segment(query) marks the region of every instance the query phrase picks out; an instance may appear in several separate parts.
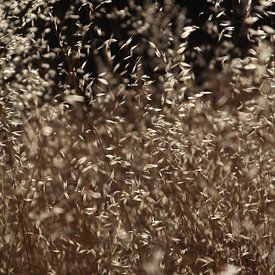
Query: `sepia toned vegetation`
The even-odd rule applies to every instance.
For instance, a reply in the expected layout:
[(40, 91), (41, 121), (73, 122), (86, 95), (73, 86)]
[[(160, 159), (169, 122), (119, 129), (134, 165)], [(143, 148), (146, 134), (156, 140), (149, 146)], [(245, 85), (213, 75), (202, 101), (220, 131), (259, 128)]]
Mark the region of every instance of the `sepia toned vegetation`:
[[(273, 1), (242, 1), (231, 1), (236, 5), (228, 10), (225, 1), (206, 1), (207, 7), (200, 22), (191, 17), (190, 7), (181, 6), (177, 1), (114, 1), (0, 0), (0, 274), (228, 274), (273, 274), (275, 269), (275, 103)], [(206, 39), (198, 40), (201, 35)]]

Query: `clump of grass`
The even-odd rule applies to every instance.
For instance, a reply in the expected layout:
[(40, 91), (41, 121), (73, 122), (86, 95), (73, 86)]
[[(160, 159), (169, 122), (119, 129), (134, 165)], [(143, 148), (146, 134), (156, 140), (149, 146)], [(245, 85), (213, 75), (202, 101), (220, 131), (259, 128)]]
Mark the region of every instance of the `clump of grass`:
[[(185, 24), (186, 18), (167, 0), (161, 7), (149, 1), (142, 7), (132, 0), (129, 7), (110, 10), (109, 1), (77, 1), (69, 7), (63, 19), (58, 15), (57, 1), (11, 1), (9, 7), (6, 2), (0, 3), (1, 28), (3, 51), (0, 76), (0, 211), (1, 236), (0, 241), (0, 273), (5, 274), (253, 274), (272, 274), (275, 265), (274, 234), (275, 192), (274, 123), (275, 119), (273, 29), (265, 25), (262, 29), (247, 29), (254, 40), (245, 58), (229, 56), (223, 46), (228, 45), (228, 51), (232, 50), (231, 27), (220, 34), (218, 26), (222, 8), (217, 2), (208, 26), (212, 26), (211, 34), (225, 43), (215, 51), (224, 56), (213, 55), (207, 77), (202, 86), (198, 86), (191, 57), (197, 52), (200, 61), (200, 49), (190, 49), (188, 37), (199, 28)], [(123, 19), (130, 16), (133, 9), (139, 21), (126, 21), (131, 32), (123, 42), (113, 34), (109, 36), (99, 29), (101, 18)], [(117, 43), (121, 56), (126, 52), (128, 56), (124, 61), (113, 55), (112, 43)], [(88, 50), (89, 41), (83, 35), (87, 32), (97, 32), (96, 41)], [(99, 72), (89, 72), (86, 64), (95, 57)], [(268, 13), (273, 4), (266, 3), (255, 7), (260, 11)], [(219, 72), (214, 65), (222, 60), (222, 68)], [(90, 16), (80, 18), (80, 10)], [(255, 20), (251, 11), (248, 22)], [(142, 60), (142, 54), (147, 54), (148, 60)], [(122, 67), (121, 71), (115, 62), (120, 62)], [(66, 29), (68, 21), (72, 28)], [(169, 45), (162, 44), (169, 39)]]

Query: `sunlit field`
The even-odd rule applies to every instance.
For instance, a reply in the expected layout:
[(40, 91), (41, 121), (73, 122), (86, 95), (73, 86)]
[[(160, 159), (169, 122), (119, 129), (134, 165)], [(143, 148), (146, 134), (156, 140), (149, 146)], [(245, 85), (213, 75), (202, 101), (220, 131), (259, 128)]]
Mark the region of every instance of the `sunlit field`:
[(275, 129), (274, 1), (232, 1), (233, 6), (228, 8), (226, 1), (205, 1), (205, 11), (180, 5), (179, 1), (76, 1), (0, 0), (0, 274), (40, 275), (133, 274), (163, 275), (192, 274), (250, 274), (269, 275), (275, 272)]

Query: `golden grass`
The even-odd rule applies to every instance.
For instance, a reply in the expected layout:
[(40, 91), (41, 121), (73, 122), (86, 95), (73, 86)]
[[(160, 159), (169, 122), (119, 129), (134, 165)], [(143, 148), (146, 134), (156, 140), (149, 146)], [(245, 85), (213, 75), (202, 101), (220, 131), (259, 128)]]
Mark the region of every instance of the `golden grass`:
[[(97, 95), (81, 94), (85, 81), (70, 73), (74, 71), (72, 67), (65, 82), (59, 88), (56, 98), (51, 99), (51, 92), (54, 87), (49, 74), (44, 74), (31, 63), (12, 80), (8, 79), (16, 66), (12, 54), (18, 55), (30, 49), (21, 47), (27, 41), (11, 32), (6, 57), (0, 65), (1, 71), (0, 109), (0, 274), (210, 274), (273, 274), (275, 266), (275, 136), (274, 54), (270, 43), (267, 39), (259, 40), (257, 46), (251, 48), (247, 58), (242, 60), (236, 58), (228, 61), (221, 72), (210, 71), (203, 87), (196, 87), (190, 67), (184, 60), (185, 44), (178, 44), (175, 52), (167, 56), (153, 43), (148, 44), (160, 60), (159, 65), (165, 64), (166, 72), (159, 79), (164, 91), (157, 93), (158, 87), (141, 70), (136, 74), (137, 86), (116, 82), (109, 71), (99, 75), (93, 88)], [(72, 57), (67, 60), (67, 68), (74, 65)]]

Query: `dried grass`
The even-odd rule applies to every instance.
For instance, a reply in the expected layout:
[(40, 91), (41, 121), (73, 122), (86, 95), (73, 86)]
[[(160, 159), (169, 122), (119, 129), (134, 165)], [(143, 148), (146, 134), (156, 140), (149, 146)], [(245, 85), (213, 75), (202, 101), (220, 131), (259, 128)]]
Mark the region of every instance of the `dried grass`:
[[(67, 37), (60, 18), (52, 12), (56, 1), (21, 1), (0, 1), (1, 35), (0, 109), (0, 274), (273, 274), (275, 265), (274, 233), (275, 229), (275, 137), (274, 126), (275, 118), (273, 29), (266, 25), (261, 28), (247, 30), (254, 40), (246, 58), (233, 58), (221, 47), (215, 48), (220, 56), (213, 56), (204, 84), (200, 88), (196, 84), (192, 68), (196, 64), (186, 61), (195, 50), (200, 57), (200, 49), (189, 49), (188, 38), (198, 27), (185, 24), (185, 17), (166, 0), (162, 8), (148, 1), (142, 9), (131, 0), (131, 8), (108, 10), (107, 15), (114, 18), (128, 18), (132, 8), (136, 13), (136, 19), (128, 22), (132, 32), (124, 42), (113, 34), (107, 38), (93, 20), (104, 15), (110, 1), (77, 1), (68, 11), (65, 18), (77, 24), (72, 27), (73, 36)], [(231, 27), (223, 22), (222, 10), (217, 1), (212, 17), (213, 35), (232, 50)], [(88, 52), (93, 50), (99, 71), (96, 76), (88, 72), (85, 65), (91, 57)], [(110, 48), (111, 43), (116, 43), (124, 58), (120, 69)], [(83, 37), (87, 31), (96, 31), (99, 36), (93, 45)], [(272, 0), (255, 7), (271, 16)], [(51, 27), (59, 44), (51, 46), (47, 36)], [(78, 12), (82, 9), (89, 14), (88, 22), (81, 22)], [(222, 60), (223, 69), (217, 72), (211, 64)], [(37, 26), (37, 17), (44, 21), (42, 32)], [(257, 16), (251, 13), (247, 20), (251, 25)], [(218, 23), (226, 28), (219, 33)], [(172, 28), (172, 22), (177, 22), (177, 28)], [(147, 61), (139, 57), (146, 53)], [(170, 41), (169, 47), (162, 41)]]

